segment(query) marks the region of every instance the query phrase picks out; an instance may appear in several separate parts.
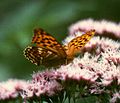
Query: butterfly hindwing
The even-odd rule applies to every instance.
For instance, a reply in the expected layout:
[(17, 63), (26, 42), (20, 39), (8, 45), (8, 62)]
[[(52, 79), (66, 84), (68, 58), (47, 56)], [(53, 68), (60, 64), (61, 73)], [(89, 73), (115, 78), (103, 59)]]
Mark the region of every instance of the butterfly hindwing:
[(34, 64), (39, 65), (43, 65), (47, 67), (56, 66), (62, 64), (64, 64), (66, 59), (64, 58), (60, 58), (56, 53), (52, 53), (54, 52), (48, 50), (44, 48), (31, 46), (28, 46), (24, 51), (24, 53), (25, 57), (29, 60)]

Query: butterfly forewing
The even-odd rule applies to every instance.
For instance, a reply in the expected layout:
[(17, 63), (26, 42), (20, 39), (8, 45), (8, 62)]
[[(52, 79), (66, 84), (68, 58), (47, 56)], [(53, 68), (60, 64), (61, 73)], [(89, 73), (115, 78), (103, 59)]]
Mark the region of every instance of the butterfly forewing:
[(92, 30), (87, 32), (81, 36), (79, 36), (71, 40), (68, 44), (66, 48), (68, 49), (66, 51), (68, 58), (73, 58), (73, 57), (76, 53), (80, 52), (80, 49), (85, 46), (85, 45), (94, 35), (95, 34), (95, 30)]
[(52, 51), (53, 52), (58, 53), (56, 54), (62, 57), (65, 57), (66, 55), (66, 54), (61, 44), (57, 42), (57, 40), (49, 34), (42, 29), (40, 28), (34, 30), (34, 35), (32, 41), (33, 44), (36, 44), (37, 47), (41, 47)]

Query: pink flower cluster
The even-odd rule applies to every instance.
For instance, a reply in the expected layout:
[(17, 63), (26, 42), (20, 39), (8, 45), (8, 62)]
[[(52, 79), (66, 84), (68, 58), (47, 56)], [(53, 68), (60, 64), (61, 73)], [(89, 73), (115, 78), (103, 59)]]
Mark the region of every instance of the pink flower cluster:
[[(94, 53), (99, 51), (99, 53), (94, 54), (94, 57), (91, 51), (90, 53), (87, 52), (83, 54), (85, 55), (80, 58), (81, 57), (76, 57), (73, 61), (73, 62), (69, 64), (64, 66), (64, 65), (59, 68), (55, 70), (51, 70), (42, 72), (39, 72), (33, 75), (33, 79), (30, 85), (24, 90), (26, 94), (24, 95), (23, 93), (23, 98), (29, 98), (34, 96), (34, 95), (38, 96), (45, 95), (49, 96), (56, 95), (57, 92), (63, 90), (61, 89), (64, 89), (64, 85), (57, 81), (62, 81), (66, 82), (70, 80), (76, 82), (74, 81), (81, 82), (79, 81), (84, 81), (88, 82), (89, 85), (91, 85), (89, 89), (90, 93), (97, 93), (99, 94), (104, 92), (104, 89), (98, 88), (99, 87), (105, 87), (110, 86), (116, 79), (118, 87), (120, 84), (120, 60), (119, 62), (120, 56), (120, 52), (118, 43), (114, 42), (117, 45), (112, 44), (108, 39), (104, 39), (104, 42), (102, 42), (102, 39), (98, 38), (97, 39), (100, 47), (96, 49), (95, 49)], [(95, 42), (94, 39), (93, 41)], [(98, 44), (98, 43), (94, 43), (97, 44)], [(87, 48), (86, 46), (85, 48)], [(100, 50), (97, 50), (98, 49)]]
[(20, 90), (24, 88), (23, 87), (27, 86), (27, 82), (23, 80), (18, 80), (14, 79), (16, 80), (11, 79), (5, 82), (1, 82), (0, 85), (0, 100), (14, 99), (18, 97), (19, 93)]
[(102, 33), (103, 35), (105, 31), (108, 35), (109, 32), (111, 35), (117, 36), (115, 37), (120, 38), (120, 23), (117, 24), (117, 23), (112, 22), (104, 20), (98, 21), (96, 21), (92, 19), (86, 19), (84, 20), (79, 21), (76, 23), (71, 25), (69, 29), (69, 33), (73, 35), (73, 34), (79, 30), (80, 31), (88, 31), (92, 29), (95, 29), (97, 33), (102, 35)]
[[(82, 55), (80, 58), (79, 56), (74, 59), (73, 62), (67, 65), (64, 65), (59, 68), (47, 71), (41, 72), (39, 72), (33, 75), (33, 79), (31, 83), (24, 91), (26, 91), (26, 92), (25, 96), (23, 93), (23, 98), (27, 98), (32, 97), (35, 95), (38, 96), (45, 95), (49, 96), (56, 95), (57, 92), (65, 88), (64, 85), (57, 81), (64, 81), (64, 83), (71, 80), (71, 81), (75, 81), (73, 83), (76, 81), (78, 82), (82, 81), (86, 81), (90, 86), (89, 90), (91, 94), (99, 94), (105, 92), (105, 89), (98, 88), (100, 87), (104, 87), (104, 88), (109, 86), (117, 80), (116, 85), (120, 86), (120, 43), (109, 38), (101, 37), (101, 39), (98, 35), (97, 37), (93, 37), (90, 41), (82, 50)], [(110, 32), (115, 34), (119, 39), (118, 25), (113, 23), (107, 23), (107, 21), (102, 21), (102, 23), (96, 21), (90, 20), (85, 20), (87, 21), (82, 21), (78, 23), (71, 26), (70, 28), (70, 32), (71, 34), (76, 32), (77, 29), (75, 28), (79, 28), (79, 30), (89, 30), (93, 28), (96, 29), (97, 32), (102, 34), (105, 29), (106, 32)], [(68, 43), (74, 37), (73, 35), (69, 35), (64, 42), (64, 44)], [(107, 25), (111, 25), (117, 28), (116, 30), (114, 27), (113, 31), (109, 31), (112, 29)], [(82, 25), (82, 26), (78, 24), (84, 24), (81, 22), (86, 22), (88, 25), (86, 26)], [(99, 29), (95, 27), (94, 25), (98, 25)], [(93, 25), (93, 26), (90, 26), (89, 24)], [(103, 23), (104, 25), (104, 30), (103, 27)], [(105, 24), (106, 22), (106, 26)]]
[(39, 72), (35, 74), (33, 74), (33, 78), (32, 81), (29, 82), (29, 85), (24, 88), (23, 89), (22, 93), (21, 94), (22, 98), (27, 99), (25, 98), (30, 98), (34, 96), (37, 96), (38, 97), (42, 95), (51, 96), (56, 94), (58, 92), (56, 91), (61, 91), (63, 89), (61, 85), (55, 80), (53, 72), (47, 71), (43, 72)]
[[(112, 95), (112, 98), (110, 99), (110, 103), (116, 103), (117, 99), (118, 101), (120, 100), (120, 91), (117, 91)], [(119, 99), (119, 100), (118, 99)]]

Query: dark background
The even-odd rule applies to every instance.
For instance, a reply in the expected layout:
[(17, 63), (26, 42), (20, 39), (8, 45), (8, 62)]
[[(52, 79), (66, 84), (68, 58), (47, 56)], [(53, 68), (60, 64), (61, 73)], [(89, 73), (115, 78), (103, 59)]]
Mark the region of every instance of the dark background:
[(48, 32), (52, 34), (60, 42), (66, 37), (68, 32), (68, 28), (71, 24), (83, 19), (92, 18), (96, 20), (100, 20), (104, 19), (116, 22), (120, 22), (120, 0), (0, 0), (0, 81), (7, 80), (8, 78), (12, 78), (27, 79), (31, 78), (31, 74), (35, 71), (37, 71), (41, 69), (33, 64), (24, 58), (23, 53), (23, 51), (26, 46), (30, 43), (33, 35), (33, 30), (34, 28), (39, 27), (43, 28)]

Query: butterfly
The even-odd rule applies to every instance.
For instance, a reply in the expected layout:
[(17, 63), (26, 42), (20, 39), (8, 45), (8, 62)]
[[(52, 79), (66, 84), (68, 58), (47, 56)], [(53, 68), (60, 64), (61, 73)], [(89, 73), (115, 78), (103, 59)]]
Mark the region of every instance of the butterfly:
[(43, 65), (47, 67), (52, 67), (57, 66), (63, 64), (67, 64), (74, 59), (75, 53), (76, 55), (79, 51), (80, 53), (81, 48), (84, 47), (87, 42), (94, 36), (95, 32), (95, 30), (91, 30), (87, 32), (81, 36), (79, 36), (73, 39), (66, 45), (62, 45), (52, 36), (48, 33), (43, 30), (44, 29), (38, 28), (36, 29), (34, 29), (34, 36), (33, 36), (31, 44), (25, 48), (24, 52), (24, 56), (34, 64), (39, 65)]

